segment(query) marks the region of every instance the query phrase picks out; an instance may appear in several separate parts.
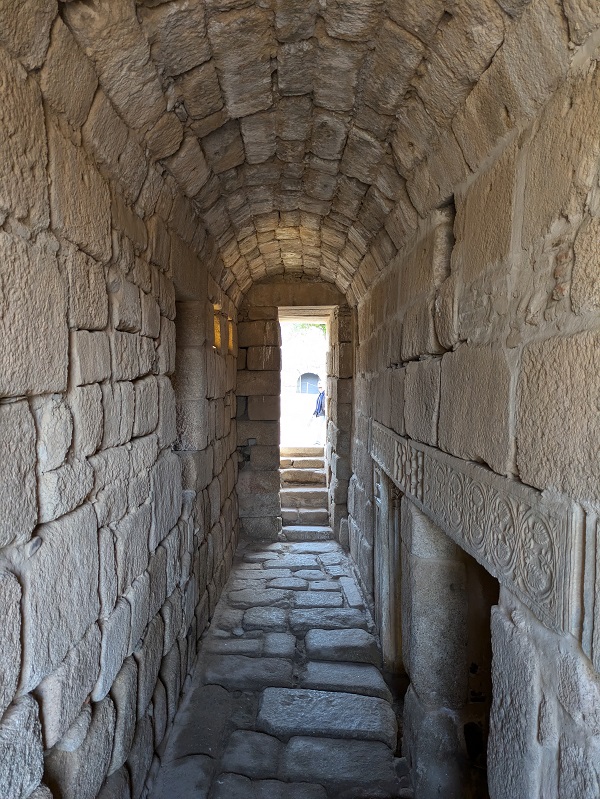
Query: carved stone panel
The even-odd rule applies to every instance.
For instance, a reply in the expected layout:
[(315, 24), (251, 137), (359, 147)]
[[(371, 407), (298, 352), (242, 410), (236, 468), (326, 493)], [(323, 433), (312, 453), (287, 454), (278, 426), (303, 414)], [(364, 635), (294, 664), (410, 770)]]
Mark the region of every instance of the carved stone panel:
[(421, 444), (403, 438), (374, 421), (371, 440), (371, 455), (402, 491), (408, 495), (458, 544), (531, 609), (542, 622), (553, 629), (568, 632), (581, 638), (580, 598), (583, 587), (583, 513), (580, 507), (563, 496), (550, 497), (510, 479), (500, 477), (484, 467), (451, 456)]

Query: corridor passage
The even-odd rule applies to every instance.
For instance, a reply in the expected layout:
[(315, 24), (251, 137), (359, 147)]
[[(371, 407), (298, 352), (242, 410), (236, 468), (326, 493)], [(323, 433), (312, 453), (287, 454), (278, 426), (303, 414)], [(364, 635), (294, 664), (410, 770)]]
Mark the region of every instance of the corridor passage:
[(177, 715), (150, 799), (340, 799), (412, 797), (404, 759), (395, 757), (398, 727), (389, 690), (379, 670), (380, 651), (372, 631), (372, 622), (352, 573), (349, 560), (337, 542), (241, 544), (229, 580), (203, 642), (194, 678)]

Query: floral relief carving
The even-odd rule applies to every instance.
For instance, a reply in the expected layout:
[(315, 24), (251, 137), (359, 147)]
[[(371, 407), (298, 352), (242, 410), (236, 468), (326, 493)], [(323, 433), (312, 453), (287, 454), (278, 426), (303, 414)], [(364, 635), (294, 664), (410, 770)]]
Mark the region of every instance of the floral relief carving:
[(471, 554), (492, 574), (525, 602), (543, 622), (552, 628), (569, 630), (571, 621), (570, 593), (569, 586), (581, 577), (568, 550), (578, 532), (570, 502), (547, 504), (538, 492), (514, 481), (500, 477), (486, 469), (402, 438), (375, 422), (373, 429), (372, 456), (400, 489), (414, 500), (464, 549)]

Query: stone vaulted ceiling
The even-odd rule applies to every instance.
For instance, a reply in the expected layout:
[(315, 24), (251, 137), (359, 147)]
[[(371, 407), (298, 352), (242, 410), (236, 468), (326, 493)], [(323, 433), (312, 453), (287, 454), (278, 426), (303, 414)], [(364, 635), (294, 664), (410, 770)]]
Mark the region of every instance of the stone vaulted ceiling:
[[(144, 135), (148, 154), (170, 172), (193, 204), (219, 249), (221, 285), (238, 297), (253, 281), (274, 274), (326, 278), (354, 299), (392, 257), (427, 206), (419, 166), (443, 146), (461, 160), (460, 173), (470, 170), (463, 144), (465, 125), (452, 128), (456, 115), (529, 0), (173, 0), (77, 0), (63, 5), (63, 18), (95, 64), (103, 91), (128, 127)], [(436, 186), (436, 199), (445, 200), (443, 186)]]

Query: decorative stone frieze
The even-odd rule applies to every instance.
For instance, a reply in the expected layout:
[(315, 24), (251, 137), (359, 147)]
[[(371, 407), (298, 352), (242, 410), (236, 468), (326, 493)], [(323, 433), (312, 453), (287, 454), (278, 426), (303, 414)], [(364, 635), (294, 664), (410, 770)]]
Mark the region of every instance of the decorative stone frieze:
[(470, 554), (515, 595), (548, 627), (580, 637), (581, 623), (579, 601), (583, 585), (584, 513), (578, 505), (559, 495), (548, 496), (514, 481), (500, 477), (483, 467), (451, 456), (401, 436), (373, 421), (370, 448), (372, 457), (400, 489), (420, 507), (462, 548)]

